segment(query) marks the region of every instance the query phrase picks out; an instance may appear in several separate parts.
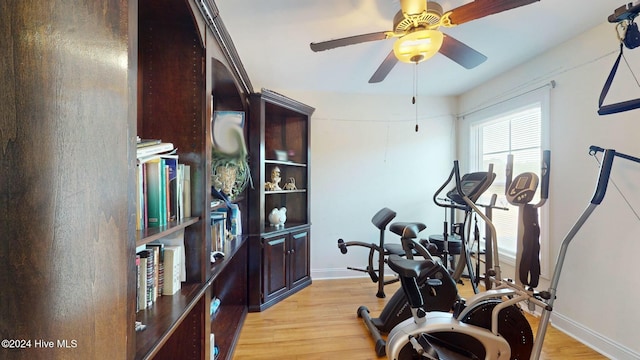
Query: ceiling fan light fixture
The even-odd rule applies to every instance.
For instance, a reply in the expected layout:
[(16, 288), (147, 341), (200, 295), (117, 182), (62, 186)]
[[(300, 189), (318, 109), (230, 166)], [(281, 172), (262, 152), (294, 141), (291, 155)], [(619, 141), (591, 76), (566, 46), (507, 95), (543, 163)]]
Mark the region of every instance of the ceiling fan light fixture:
[(395, 56), (399, 61), (407, 63), (417, 63), (428, 59), (435, 55), (440, 49), (442, 45), (444, 36), (441, 31), (424, 29), (415, 31), (403, 36), (396, 41), (393, 48)]

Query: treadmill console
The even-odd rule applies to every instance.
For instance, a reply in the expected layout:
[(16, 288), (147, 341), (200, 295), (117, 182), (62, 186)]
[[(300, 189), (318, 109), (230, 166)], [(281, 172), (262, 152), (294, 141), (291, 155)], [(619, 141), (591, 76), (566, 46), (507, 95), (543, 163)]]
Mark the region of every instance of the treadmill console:
[(533, 198), (537, 190), (539, 179), (537, 174), (530, 172), (526, 172), (516, 176), (511, 183), (507, 190), (506, 195), (508, 202), (515, 205), (528, 204)]

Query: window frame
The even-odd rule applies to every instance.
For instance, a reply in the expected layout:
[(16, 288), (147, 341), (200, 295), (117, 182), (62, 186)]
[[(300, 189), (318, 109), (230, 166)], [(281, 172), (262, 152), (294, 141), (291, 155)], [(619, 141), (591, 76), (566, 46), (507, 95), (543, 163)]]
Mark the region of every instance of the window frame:
[[(541, 151), (549, 148), (550, 88), (540, 88), (470, 113), (464, 116), (469, 139), (468, 156), (469, 171), (487, 171), (480, 168), (482, 164), (482, 144), (479, 138), (478, 128), (495, 123), (501, 118), (518, 112), (537, 103), (540, 104), (541, 129), (540, 146)], [(540, 247), (541, 277), (549, 280), (550, 268), (549, 211), (549, 199), (546, 204), (539, 209), (539, 214), (541, 226), (540, 233)], [(498, 248), (500, 259), (500, 263), (515, 266), (515, 256), (509, 254), (500, 249), (500, 234), (498, 234)], [(514, 168), (514, 176), (518, 174), (518, 170)], [(498, 195), (504, 197), (504, 193)]]

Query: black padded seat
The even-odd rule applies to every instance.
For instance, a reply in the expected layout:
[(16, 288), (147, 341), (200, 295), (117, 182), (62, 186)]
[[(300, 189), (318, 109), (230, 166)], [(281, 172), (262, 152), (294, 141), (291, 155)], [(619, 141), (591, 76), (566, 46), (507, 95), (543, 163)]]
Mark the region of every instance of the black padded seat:
[(401, 276), (410, 278), (415, 277), (419, 277), (423, 273), (429, 272), (435, 266), (434, 262), (426, 260), (414, 260), (410, 259), (402, 258), (396, 255), (390, 255), (388, 259), (389, 267)]
[(401, 244), (397, 244), (396, 243), (392, 244), (385, 244), (385, 246), (384, 247), (388, 254), (393, 254), (401, 256), (405, 256), (405, 250), (403, 249)]
[(396, 222), (391, 224), (389, 230), (393, 233), (400, 236), (413, 239), (417, 238), (419, 232), (420, 232), (426, 228), (425, 224), (417, 222)]
[[(449, 254), (457, 255), (461, 253), (462, 249), (462, 241), (459, 237), (455, 236), (448, 236), (448, 250)], [(444, 253), (444, 238), (441, 234), (439, 235), (430, 235), (428, 239), (430, 243), (436, 245), (439, 253)]]

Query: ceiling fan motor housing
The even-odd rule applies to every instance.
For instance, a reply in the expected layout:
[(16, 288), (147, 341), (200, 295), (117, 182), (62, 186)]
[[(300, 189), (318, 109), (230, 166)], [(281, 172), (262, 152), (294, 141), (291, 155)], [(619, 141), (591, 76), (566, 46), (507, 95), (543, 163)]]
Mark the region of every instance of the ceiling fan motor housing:
[(423, 11), (419, 12), (412, 12), (417, 10), (418, 7), (410, 7), (408, 12), (403, 3), (402, 10), (397, 13), (394, 18), (394, 32), (399, 33), (405, 33), (415, 29), (434, 29), (438, 27), (443, 14), (443, 9), (438, 3), (432, 2), (421, 2), (424, 6), (422, 6)]

